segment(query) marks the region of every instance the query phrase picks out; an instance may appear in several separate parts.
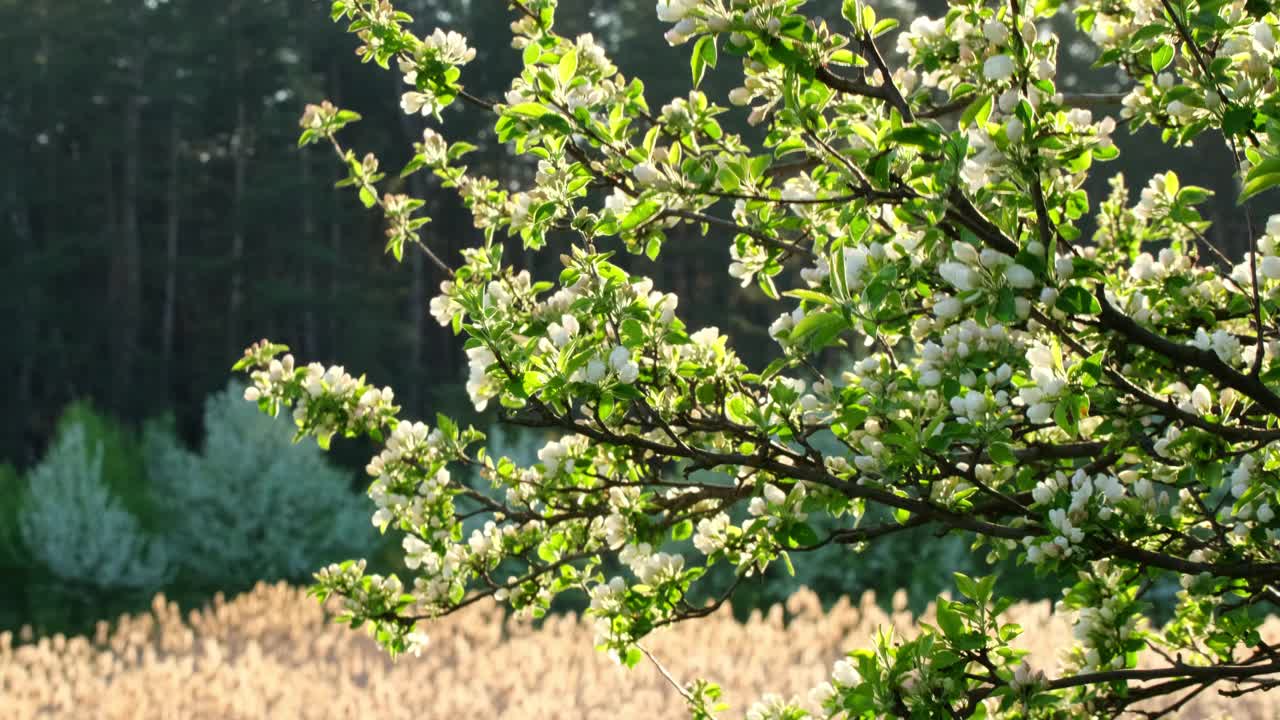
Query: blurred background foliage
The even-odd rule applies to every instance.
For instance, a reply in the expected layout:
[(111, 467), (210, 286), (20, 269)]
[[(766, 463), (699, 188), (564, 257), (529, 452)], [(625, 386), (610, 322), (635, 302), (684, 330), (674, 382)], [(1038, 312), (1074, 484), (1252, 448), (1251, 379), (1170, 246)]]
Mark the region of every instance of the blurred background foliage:
[[(306, 581), (310, 567), (347, 555), (370, 553), (389, 569), (394, 552), (368, 525), (362, 468), (372, 448), (343, 442), (326, 458), (276, 440), (289, 434), (287, 420), (265, 429), (219, 394), (242, 347), (263, 336), (289, 343), (300, 358), (345, 365), (395, 389), (408, 417), (431, 418), (437, 410), (487, 429), (493, 420), (466, 407), (459, 342), (429, 319), (426, 306), (442, 277), (416, 252), (399, 265), (383, 253), (381, 221), (332, 184), (340, 175), (329, 154), (296, 150), (297, 120), (304, 104), (326, 98), (365, 115), (343, 138), (358, 152), (374, 151), (394, 171), (406, 158), (424, 120), (399, 112), (400, 78), (354, 61), (351, 38), (328, 20), (328, 2), (314, 0), (0, 0), (0, 304), (10, 317), (0, 349), (0, 392), (6, 400), (0, 438), (0, 628), (31, 623), (44, 632), (74, 629), (143, 605), (156, 588), (185, 603), (200, 603), (219, 590), (233, 592), (266, 577)], [(875, 588), (883, 599), (902, 586), (919, 605), (951, 583), (950, 570), (982, 571), (961, 537), (934, 538), (927, 530), (890, 537), (859, 554), (834, 546), (798, 561), (794, 579), (778, 568), (740, 588), (739, 610), (775, 602), (803, 583), (827, 599)], [(681, 298), (681, 313), (692, 326), (718, 325), (747, 362), (762, 367), (774, 349), (765, 329), (779, 311), (754, 288), (741, 288), (727, 274), (728, 238), (676, 232), (656, 264), (639, 257), (623, 260)], [(593, 32), (625, 73), (643, 79), (653, 109), (688, 93), (688, 48), (668, 49), (650, 0), (561, 0), (561, 33)], [(1237, 256), (1246, 242), (1245, 220), (1235, 211), (1230, 154), (1209, 137), (1198, 148), (1170, 151), (1149, 133), (1131, 137), (1120, 130), (1121, 159), (1094, 173), (1091, 197), (1100, 198), (1111, 175), (1123, 171), (1135, 193), (1154, 172), (1169, 169), (1218, 193), (1205, 214), (1216, 223), (1208, 238)], [(472, 94), (499, 99), (519, 65), (500, 0), (397, 0), (424, 33), (439, 25), (465, 33), (478, 53), (463, 78)], [(68, 578), (71, 547), (30, 547), (30, 538), (98, 537), (107, 507), (117, 522), (109, 532), (136, 535), (128, 547), (165, 556), (147, 588), (119, 582), (157, 562), (121, 563), (112, 584), (90, 572)], [(532, 182), (534, 167), (493, 142), (490, 120), (462, 104), (445, 112), (447, 136), (481, 146), (469, 159), (472, 169), (519, 188)], [(399, 188), (427, 200), (426, 241), (446, 259), (477, 240), (469, 217), (453, 195), (418, 173)], [(1059, 58), (1060, 86), (1068, 91), (1113, 90), (1115, 80), (1089, 70), (1090, 52), (1068, 35)], [(534, 256), (513, 245), (507, 257), (542, 278), (559, 271), (556, 249)], [(943, 12), (943, 1), (879, 3), (878, 14), (903, 19)], [(720, 104), (741, 73), (728, 62), (704, 80), (703, 89)], [(316, 489), (303, 503), (317, 527), (290, 526), (289, 537), (272, 529), (303, 502), (292, 483)], [(1019, 570), (1010, 575), (1011, 588), (1028, 596), (1053, 595), (1057, 585)], [(510, 430), (498, 442), (528, 460), (546, 437)], [(804, 11), (839, 26), (839, 0), (814, 0)], [(60, 478), (61, 502), (37, 502), (47, 478)], [(741, 111), (723, 116), (729, 128), (752, 136)], [(207, 553), (222, 546), (241, 553), (204, 561)], [(230, 507), (250, 511), (252, 518), (228, 518)]]

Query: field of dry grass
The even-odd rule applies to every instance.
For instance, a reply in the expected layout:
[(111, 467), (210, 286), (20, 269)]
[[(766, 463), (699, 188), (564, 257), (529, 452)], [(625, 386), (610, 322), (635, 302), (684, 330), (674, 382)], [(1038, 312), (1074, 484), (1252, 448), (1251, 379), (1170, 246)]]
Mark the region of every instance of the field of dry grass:
[[(536, 632), (524, 624), (504, 623), (498, 608), (478, 608), (432, 626), (429, 651), (391, 663), (363, 633), (327, 623), (322, 609), (301, 590), (282, 585), (260, 586), (250, 593), (183, 617), (176, 607), (157, 596), (151, 613), (122, 618), (113, 631), (102, 624), (95, 638), (54, 636), (29, 645), (8, 634), (0, 635), (0, 715), (7, 720), (47, 717), (106, 718), (402, 718), (685, 718), (679, 697), (649, 662), (627, 671), (592, 649), (592, 630), (572, 616), (551, 619)], [(914, 620), (905, 612), (883, 613), (868, 595), (857, 605), (843, 602), (824, 614), (814, 594), (802, 591), (788, 602), (786, 628), (781, 607), (740, 625), (726, 612), (657, 634), (646, 645), (681, 681), (703, 676), (721, 683), (738, 714), (765, 692), (802, 695), (823, 678), (844, 649), (867, 645), (877, 626), (889, 624), (909, 634)], [(1016, 607), (1010, 614), (1028, 630), (1023, 640), (1037, 666), (1053, 668), (1057, 650), (1071, 638), (1069, 626), (1043, 603)], [(1229, 702), (1213, 693), (1202, 693), (1179, 717), (1280, 718), (1280, 690)], [(1280, 621), (1271, 620), (1263, 637), (1280, 640)]]

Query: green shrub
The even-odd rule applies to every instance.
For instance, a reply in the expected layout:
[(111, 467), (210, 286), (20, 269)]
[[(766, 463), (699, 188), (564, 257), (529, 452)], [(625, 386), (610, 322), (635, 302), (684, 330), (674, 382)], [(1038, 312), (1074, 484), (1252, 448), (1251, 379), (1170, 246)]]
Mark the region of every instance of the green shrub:
[(87, 401), (76, 401), (67, 406), (59, 419), (55, 437), (59, 437), (73, 427), (81, 427), (88, 447), (100, 447), (102, 451), (102, 477), (105, 484), (147, 531), (154, 532), (163, 524), (164, 519), (152, 502), (147, 481), (141, 444), (134, 429), (128, 425), (99, 412)]
[(23, 499), (18, 524), (22, 543), (32, 561), (63, 581), (106, 589), (155, 589), (170, 578), (168, 554), (163, 544), (154, 541), (105, 480), (104, 468), (107, 452), (102, 441), (92, 441), (84, 423), (71, 421), (62, 423), (58, 436), (42, 461), (29, 473), (27, 486), (30, 490)]
[(370, 551), (378, 536), (370, 524), (371, 504), (350, 490), (351, 476), (331, 466), (313, 444), (290, 444), (294, 429), (289, 419), (264, 417), (241, 398), (242, 388), (233, 385), (206, 400), (204, 418), (207, 438), (198, 453), (182, 447), (166, 424), (152, 423), (145, 429), (143, 446), (154, 500), (170, 519), (165, 536), (185, 585), (226, 588), (245, 587), (258, 580), (305, 579), (319, 565)]

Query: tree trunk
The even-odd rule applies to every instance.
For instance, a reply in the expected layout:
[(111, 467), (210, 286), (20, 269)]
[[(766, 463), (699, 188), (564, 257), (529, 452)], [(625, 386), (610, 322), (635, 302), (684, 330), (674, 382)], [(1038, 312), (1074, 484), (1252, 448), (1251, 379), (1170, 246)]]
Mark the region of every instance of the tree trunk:
[(173, 378), (175, 320), (176, 316), (178, 263), (180, 251), (180, 229), (181, 225), (180, 170), (181, 135), (179, 123), (179, 113), (175, 104), (171, 119), (168, 173), (168, 184), (166, 196), (166, 234), (165, 275), (162, 307), (161, 338), (163, 365), (166, 379), (171, 382)]
[(299, 152), (302, 236), (303, 240), (302, 265), (303, 304), (302, 319), (302, 334), (305, 351), (309, 354), (317, 352), (317, 331), (315, 279), (316, 229), (312, 196), (311, 154), (305, 148)]
[[(115, 400), (114, 406), (120, 410), (131, 405), (141, 331), (142, 286), (141, 269), (142, 254), (139, 219), (139, 190), (141, 166), (140, 138), (144, 64), (145, 56), (139, 45), (130, 60), (129, 75), (131, 90), (123, 108), (121, 142), (122, 164), (119, 204), (120, 231), (117, 245), (111, 255), (110, 307), (115, 315), (114, 329), (111, 335), (112, 375), (111, 393)], [(134, 22), (135, 27), (141, 27), (139, 19)]]
[(229, 253), (229, 289), (227, 313), (227, 351), (229, 357), (233, 357), (253, 339), (244, 337), (241, 318), (244, 302), (244, 257), (245, 247), (244, 198), (247, 163), (251, 145), (244, 85), (244, 63), (240, 38), (242, 30), (240, 20), (241, 5), (238, 1), (232, 3), (229, 11), (231, 15), (231, 28), (234, 38), (233, 59), (235, 78), (235, 128), (230, 143), (233, 168), (232, 193), (232, 229)]

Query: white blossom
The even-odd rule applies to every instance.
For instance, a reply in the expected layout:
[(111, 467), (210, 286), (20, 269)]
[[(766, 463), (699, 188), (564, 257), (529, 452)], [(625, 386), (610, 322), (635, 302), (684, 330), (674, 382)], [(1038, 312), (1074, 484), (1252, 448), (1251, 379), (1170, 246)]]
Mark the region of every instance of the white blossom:
[(1007, 55), (1001, 54), (990, 57), (984, 62), (983, 69), (983, 76), (988, 80), (994, 82), (999, 82), (1011, 78), (1015, 71), (1015, 65), (1013, 59)]

